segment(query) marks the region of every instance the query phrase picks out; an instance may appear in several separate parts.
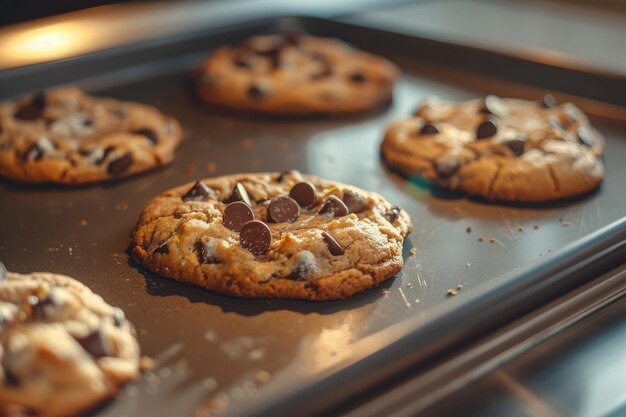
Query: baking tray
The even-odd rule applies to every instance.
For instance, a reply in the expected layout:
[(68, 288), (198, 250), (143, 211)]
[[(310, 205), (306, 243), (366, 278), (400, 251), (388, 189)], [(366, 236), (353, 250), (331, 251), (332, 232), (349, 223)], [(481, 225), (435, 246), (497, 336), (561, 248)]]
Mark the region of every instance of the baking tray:
[[(328, 415), (332, 409), (401, 371), (434, 363), (436, 358), (614, 267), (626, 260), (626, 164), (626, 125), (618, 91), (625, 86), (620, 77), (582, 72), (509, 56), (315, 18), (281, 18), (198, 32), (51, 63), (0, 72), (0, 93), (2, 100), (31, 90), (74, 81), (90, 92), (149, 103), (178, 118), (187, 134), (173, 165), (125, 181), (89, 187), (26, 186), (8, 182), (0, 182), (0, 259), (13, 271), (45, 270), (75, 276), (114, 305), (121, 306), (135, 324), (144, 353), (156, 359), (157, 368), (125, 389), (117, 400), (92, 413), (99, 417), (132, 416), (210, 415), (211, 408), (226, 406), (226, 414), (236, 416)], [(377, 191), (409, 212), (415, 227), (404, 247), (405, 267), (397, 277), (374, 289), (345, 300), (318, 303), (288, 300), (240, 300), (154, 276), (129, 261), (126, 251), (129, 235), (145, 202), (163, 190), (207, 176), (249, 171), (283, 170), (292, 168)], [(538, 98), (554, 76), (593, 83), (585, 99), (571, 97), (589, 112), (619, 116), (592, 120), (607, 139), (607, 178), (601, 189), (582, 198), (550, 205), (520, 207), (489, 204), (440, 193), (390, 173), (379, 159), (378, 147), (386, 126), (393, 119), (409, 114), (428, 94), (461, 100), (489, 93)], [(319, 35), (339, 37), (392, 59), (404, 70), (390, 107), (359, 116), (318, 119), (272, 119), (207, 110), (196, 103), (190, 90), (188, 72), (213, 47), (252, 35), (297, 28)], [(559, 81), (559, 98), (585, 94), (576, 83), (569, 86)], [(506, 65), (526, 65), (531, 69), (528, 83), (522, 83), (523, 73), (509, 70)], [(457, 54), (469, 70), (450, 64), (449, 54)], [(463, 284), (458, 296), (447, 297), (447, 290)], [(609, 104), (601, 102), (603, 91)]]

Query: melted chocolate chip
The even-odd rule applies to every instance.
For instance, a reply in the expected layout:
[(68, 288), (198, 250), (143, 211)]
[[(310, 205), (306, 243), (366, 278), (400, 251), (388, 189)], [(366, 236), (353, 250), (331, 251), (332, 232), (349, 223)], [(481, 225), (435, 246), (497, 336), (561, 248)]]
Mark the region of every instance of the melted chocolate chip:
[(130, 167), (133, 163), (133, 159), (132, 154), (129, 152), (122, 156), (110, 162), (107, 169), (107, 173), (112, 176), (116, 176), (124, 174)]
[(316, 259), (314, 255), (309, 251), (304, 251), (298, 253), (295, 265), (292, 271), (288, 276), (287, 279), (298, 280), (305, 279), (309, 276), (319, 271), (319, 267)]
[(202, 201), (208, 199), (206, 198), (216, 193), (212, 189), (200, 181), (197, 181), (189, 190), (186, 194), (180, 198), (184, 201)]
[(209, 241), (205, 243), (198, 241), (196, 245), (196, 250), (200, 263), (205, 264), (217, 264), (221, 262), (217, 257), (215, 253), (215, 248), (213, 243)]
[(268, 226), (263, 222), (256, 220), (252, 220), (244, 225), (240, 232), (240, 242), (243, 247), (257, 256), (265, 254), (269, 249), (271, 242), (271, 232)]
[(351, 82), (356, 83), (363, 83), (366, 81), (366, 77), (364, 73), (360, 72), (355, 72), (351, 74), (350, 73), (349, 79)]
[(515, 156), (520, 156), (525, 152), (526, 138), (523, 136), (519, 136), (519, 137), (507, 140), (502, 142), (503, 145), (510, 149)]
[(502, 99), (496, 96), (490, 95), (485, 98), (482, 108), (480, 110), (481, 114), (482, 113), (493, 115), (497, 117), (503, 117), (506, 113), (506, 106)]
[(65, 293), (60, 290), (52, 289), (45, 298), (32, 297), (28, 300), (32, 310), (32, 316), (37, 319), (44, 320), (51, 318), (54, 314), (54, 312), (65, 304), (67, 300)]
[(489, 118), (479, 124), (476, 130), (476, 139), (478, 140), (494, 136), (498, 131), (498, 127), (497, 122), (493, 119)]
[(123, 310), (121, 308), (115, 307), (113, 310), (113, 322), (116, 327), (121, 327), (125, 320), (125, 314)]
[(40, 92), (34, 95), (29, 103), (23, 105), (18, 108), (14, 114), (14, 117), (21, 120), (26, 120), (30, 121), (38, 119), (42, 117), (46, 104), (46, 98), (44, 94)]
[(254, 213), (250, 206), (242, 201), (236, 201), (229, 204), (225, 209), (223, 215), (223, 222), (224, 226), (233, 231), (240, 232), (243, 226), (248, 222), (255, 219)]
[(389, 212), (385, 214), (385, 218), (390, 222), (392, 223), (396, 221), (399, 217), (400, 216), (401, 208), (399, 207), (393, 207)]
[(76, 339), (79, 344), (89, 353), (93, 356), (97, 358), (109, 356), (113, 355), (114, 351), (110, 341), (106, 339), (106, 338), (101, 329), (99, 328), (90, 334), (84, 337)]
[(152, 129), (146, 128), (142, 128), (144, 129), (139, 129), (133, 132), (133, 133), (144, 136), (145, 137), (151, 142), (154, 144), (158, 144), (158, 134)]
[(425, 135), (429, 135), (436, 134), (440, 133), (438, 129), (435, 125), (429, 123), (425, 123), (427, 124), (424, 124), (420, 131), (420, 134)]
[(579, 141), (583, 144), (589, 147), (593, 147), (596, 143), (595, 139), (591, 130), (585, 126), (580, 126), (577, 130), (577, 136)]
[(294, 185), (291, 189), (289, 195), (292, 198), (303, 208), (309, 208), (316, 204), (317, 199), (316, 194), (316, 190), (314, 185), (308, 182), (301, 182)]
[(552, 108), (556, 106), (557, 104), (555, 97), (551, 94), (545, 94), (539, 101), (540, 106), (544, 108)]
[(272, 199), (268, 209), (269, 216), (271, 220), (277, 223), (291, 223), (295, 221), (300, 214), (300, 207), (296, 201), (293, 198), (285, 196), (281, 196)]
[(243, 184), (238, 182), (233, 189), (231, 195), (223, 202), (228, 204), (237, 201), (242, 201), (252, 207), (252, 203), (246, 189)]
[(331, 217), (341, 217), (347, 215), (349, 211), (345, 203), (335, 196), (331, 195), (325, 201), (322, 207), (319, 212), (320, 215), (328, 215)]
[(435, 162), (435, 167), (438, 177), (442, 179), (448, 179), (458, 171), (460, 167), (459, 160), (455, 157), (451, 157), (447, 158), (445, 157), (440, 159)]
[(325, 242), (326, 243), (330, 253), (334, 256), (338, 256), (342, 255), (346, 252), (345, 251), (341, 245), (329, 234), (326, 232), (322, 232), (322, 236)]
[(7, 270), (3, 263), (1, 261), (0, 264), (0, 283), (2, 283), (6, 280)]
[(252, 84), (248, 89), (247, 93), (250, 98), (255, 101), (260, 101), (266, 98), (267, 94), (266, 90), (255, 84)]
[(359, 213), (368, 209), (369, 207), (367, 199), (360, 194), (349, 190), (344, 190), (342, 200), (347, 207), (350, 213)]
[(169, 250), (168, 241), (163, 242), (161, 245), (154, 249), (153, 253), (165, 254), (169, 254)]

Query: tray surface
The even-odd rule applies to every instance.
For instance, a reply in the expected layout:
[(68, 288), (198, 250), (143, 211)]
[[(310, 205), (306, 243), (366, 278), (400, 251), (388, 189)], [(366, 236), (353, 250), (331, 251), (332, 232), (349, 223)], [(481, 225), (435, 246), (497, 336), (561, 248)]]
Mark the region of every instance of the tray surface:
[[(529, 95), (523, 87), (495, 82), (489, 91), (480, 82), (418, 61), (419, 54), (410, 55), (398, 45), (385, 54), (400, 65), (404, 71), (391, 106), (359, 117), (342, 118), (273, 120), (207, 110), (196, 103), (188, 86), (187, 71), (212, 46), (210, 34), (197, 34), (197, 40), (207, 42), (202, 48), (177, 55), (177, 43), (162, 46), (164, 60), (131, 66), (87, 79), (88, 73), (74, 75), (88, 92), (153, 104), (178, 118), (187, 134), (172, 166), (121, 182), (74, 189), (49, 186), (29, 186), (0, 182), (0, 258), (10, 271), (23, 272), (38, 270), (67, 274), (81, 280), (111, 304), (121, 306), (135, 324), (144, 353), (158, 360), (159, 368), (125, 390), (116, 401), (94, 413), (99, 416), (153, 416), (194, 415), (201, 403), (211, 398), (223, 403), (253, 397), (266, 382), (312, 379), (347, 357), (351, 344), (405, 319), (427, 320), (432, 309), (450, 301), (446, 290), (464, 285), (456, 299), (498, 279), (510, 270), (550, 256), (555, 250), (626, 216), (626, 163), (626, 122), (601, 119), (591, 120), (607, 139), (607, 179), (600, 190), (579, 200), (539, 207), (513, 207), (435, 195), (425, 186), (405, 180), (388, 171), (380, 161), (378, 147), (389, 121), (407, 115), (430, 93), (457, 101), (487, 94)], [(345, 300), (319, 303), (283, 300), (239, 300), (160, 278), (134, 265), (124, 252), (131, 231), (144, 204), (155, 195), (174, 186), (213, 175), (261, 171), (280, 171), (292, 168), (375, 191), (409, 212), (415, 227), (405, 244), (405, 267), (398, 276), (379, 287)], [(232, 40), (263, 31), (272, 31), (277, 26), (267, 25), (232, 30)], [(13, 88), (29, 91), (28, 84)], [(208, 173), (208, 162), (216, 171)]]

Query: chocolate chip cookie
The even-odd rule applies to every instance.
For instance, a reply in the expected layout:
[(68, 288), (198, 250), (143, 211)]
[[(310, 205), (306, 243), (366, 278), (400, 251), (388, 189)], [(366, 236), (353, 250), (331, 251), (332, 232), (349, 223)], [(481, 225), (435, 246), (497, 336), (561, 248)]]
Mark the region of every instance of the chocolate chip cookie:
[(357, 50), (339, 41), (309, 36), (289, 35), (254, 36), (233, 47), (227, 46), (217, 49), (202, 65), (196, 74), (198, 95), (206, 102), (234, 109), (277, 114), (336, 114), (360, 112), (390, 101), (394, 82), (398, 74), (397, 67), (384, 58)]
[(12, 102), (0, 103), (0, 175), (17, 181), (34, 183), (47, 182), (67, 184), (80, 184), (110, 180), (133, 175), (169, 163), (182, 136), (181, 128), (175, 119), (165, 116), (153, 107), (137, 103), (90, 96), (73, 87), (63, 87), (31, 95)]
[(291, 171), (282, 173), (244, 174), (218, 177), (187, 184), (165, 192), (149, 202), (142, 212), (131, 239), (132, 258), (152, 271), (166, 277), (198, 285), (222, 293), (243, 297), (272, 297), (323, 300), (345, 298), (375, 285), (395, 275), (403, 266), (402, 249), (403, 239), (411, 230), (410, 218), (405, 211), (393, 206), (378, 194), (347, 185)]
[(138, 377), (140, 360), (138, 344), (134, 336), (134, 328), (125, 318), (121, 309), (112, 307), (82, 284), (66, 276), (48, 273), (33, 273), (25, 275), (7, 272), (0, 262), (0, 415), (13, 415), (57, 417), (74, 415), (96, 405), (113, 396), (122, 384)]
[(431, 98), (422, 105), (414, 116), (394, 123), (387, 132), (381, 146), (382, 155), (390, 167), (407, 176), (417, 176), (449, 189), (459, 190), (491, 200), (518, 202), (543, 202), (582, 194), (597, 188), (603, 180), (604, 168), (601, 160), (604, 144), (601, 134), (592, 127), (587, 118), (575, 105), (568, 103), (558, 105), (550, 94), (536, 102), (518, 99), (504, 99), (494, 96), (457, 103)]

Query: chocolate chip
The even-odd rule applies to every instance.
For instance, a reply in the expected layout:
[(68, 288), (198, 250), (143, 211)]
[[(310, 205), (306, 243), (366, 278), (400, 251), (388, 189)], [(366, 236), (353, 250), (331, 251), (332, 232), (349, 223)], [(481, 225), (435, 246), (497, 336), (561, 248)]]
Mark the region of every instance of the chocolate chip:
[(435, 167), (438, 177), (442, 179), (448, 179), (453, 175), (459, 170), (460, 166), (459, 162), (457, 158), (453, 156), (443, 157), (435, 162)]
[(133, 162), (132, 154), (129, 152), (122, 156), (110, 162), (107, 169), (107, 173), (112, 176), (122, 175), (129, 169)]
[(97, 358), (109, 356), (112, 356), (114, 352), (113, 347), (110, 342), (105, 336), (100, 328), (99, 328), (94, 331), (88, 335), (84, 337), (76, 339), (79, 344), (89, 353), (93, 356)]
[(289, 279), (296, 280), (305, 279), (311, 275), (319, 271), (319, 267), (316, 259), (314, 254), (310, 251), (304, 250), (296, 255), (297, 257), (294, 268), (287, 278)]
[(429, 135), (436, 134), (440, 133), (438, 129), (435, 125), (428, 123), (421, 128), (420, 133), (420, 134), (425, 135)]
[(247, 93), (249, 97), (253, 100), (258, 101), (260, 101), (266, 98), (267, 94), (267, 93), (264, 89), (259, 86), (255, 84), (252, 84), (248, 89)]
[(489, 114), (493, 115), (497, 117), (501, 117), (505, 116), (507, 111), (506, 106), (502, 99), (498, 97), (493, 95), (489, 95), (484, 99), (483, 105), (479, 111), (482, 113)]
[(121, 327), (125, 320), (125, 315), (124, 311), (120, 308), (116, 307), (114, 307), (113, 312), (113, 322), (116, 327)]
[(135, 131), (133, 133), (144, 136), (145, 137), (151, 142), (154, 144), (158, 144), (158, 134), (152, 129), (147, 128), (143, 128)]
[(367, 199), (360, 194), (349, 190), (344, 190), (342, 199), (348, 209), (350, 213), (359, 213), (368, 209), (369, 207)]
[(336, 197), (331, 194), (325, 201), (322, 207), (319, 212), (320, 215), (330, 215), (330, 217), (341, 217), (347, 215), (349, 211), (346, 205), (343, 201)]
[(86, 117), (86, 118), (83, 119), (82, 123), (84, 127), (90, 127), (94, 125), (93, 120), (90, 120), (92, 119)]
[(520, 156), (524, 153), (525, 149), (526, 139), (524, 136), (518, 136), (517, 138), (513, 138), (502, 142), (503, 145), (507, 147), (512, 151), (515, 156)]
[(168, 241), (163, 242), (161, 245), (154, 249), (153, 253), (165, 254), (169, 254), (169, 250)]
[(285, 196), (281, 196), (272, 199), (268, 209), (269, 216), (271, 220), (277, 223), (291, 223), (295, 221), (300, 214), (300, 207), (296, 201), (293, 198)]
[(207, 199), (207, 198), (216, 192), (200, 181), (197, 181), (189, 190), (186, 194), (180, 198), (184, 201), (202, 201)]
[(248, 222), (255, 219), (254, 213), (250, 206), (242, 201), (236, 201), (229, 204), (225, 209), (223, 215), (223, 222), (224, 226), (233, 231), (240, 232), (243, 226)]
[(234, 60), (235, 67), (236, 66), (243, 69), (249, 69), (251, 68), (251, 64), (248, 58), (240, 57), (239, 57)]
[(393, 207), (389, 212), (385, 214), (385, 218), (390, 222), (392, 223), (396, 221), (399, 217), (400, 216), (401, 208), (399, 207)]
[(269, 249), (271, 242), (271, 233), (269, 227), (263, 222), (256, 220), (252, 220), (244, 225), (240, 232), (240, 242), (243, 247), (258, 256), (266, 253)]
[(552, 108), (556, 106), (557, 104), (555, 97), (551, 94), (546, 94), (539, 100), (539, 104), (544, 108)]
[(311, 207), (316, 204), (317, 199), (316, 194), (316, 189), (314, 185), (309, 182), (301, 182), (294, 185), (291, 189), (289, 195), (292, 198), (303, 208), (307, 208)]
[(361, 72), (353, 72), (355, 73), (350, 74), (349, 78), (351, 82), (356, 83), (362, 83), (366, 81), (366, 79), (365, 74), (364, 74)]
[(589, 147), (593, 147), (596, 143), (595, 139), (591, 130), (585, 126), (580, 126), (577, 130), (577, 136), (579, 141), (583, 144)]
[(326, 243), (330, 253), (335, 256), (344, 255), (345, 251), (341, 245), (329, 234), (326, 232), (322, 232), (322, 236), (325, 242)]
[(498, 127), (497, 123), (494, 119), (488, 118), (479, 125), (478, 126), (476, 132), (476, 139), (478, 140), (494, 136), (498, 132)]
[(198, 241), (196, 245), (196, 249), (200, 263), (205, 264), (216, 264), (220, 263), (219, 257), (217, 258), (214, 245), (212, 242), (208, 241), (205, 243)]
[(29, 120), (29, 121), (38, 119), (42, 117), (46, 104), (46, 98), (44, 94), (40, 92), (36, 94), (32, 97), (30, 102), (19, 107), (14, 114), (14, 117), (21, 120)]
[(44, 320), (52, 318), (56, 310), (63, 306), (67, 301), (67, 295), (63, 290), (53, 289), (48, 292), (45, 298), (34, 297), (27, 299), (32, 309), (32, 316), (37, 319)]
[(233, 189), (231, 195), (223, 202), (228, 204), (237, 201), (242, 201), (252, 207), (252, 203), (246, 189), (245, 188), (242, 183), (238, 182)]
[(0, 263), (0, 284), (4, 282), (6, 279), (7, 274), (7, 270), (3, 263), (1, 261)]

